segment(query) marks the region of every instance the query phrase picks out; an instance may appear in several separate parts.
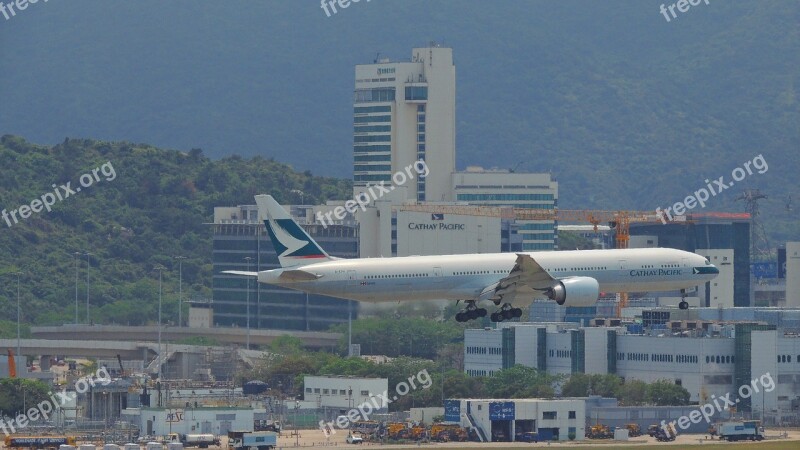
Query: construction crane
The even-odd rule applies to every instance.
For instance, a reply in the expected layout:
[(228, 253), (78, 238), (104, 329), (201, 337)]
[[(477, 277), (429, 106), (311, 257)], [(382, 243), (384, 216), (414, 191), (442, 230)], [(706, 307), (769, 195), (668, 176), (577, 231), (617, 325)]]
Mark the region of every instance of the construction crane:
[[(630, 229), (630, 223), (672, 223), (685, 224), (693, 222), (684, 216), (677, 216), (673, 218), (657, 214), (653, 211), (603, 210), (534, 209), (496, 206), (464, 205), (414, 204), (409, 204), (396, 207), (402, 211), (498, 217), (509, 219), (543, 221), (591, 223), (597, 233), (599, 224), (606, 223), (615, 230), (616, 249), (629, 249)], [(616, 307), (616, 317), (620, 317), (622, 308), (626, 307), (628, 303), (628, 293), (619, 293), (619, 301)]]
[(8, 357), (9, 377), (13, 379), (17, 377), (15, 360), (14, 358), (14, 354), (13, 350), (9, 348), (8, 350), (7, 348)]

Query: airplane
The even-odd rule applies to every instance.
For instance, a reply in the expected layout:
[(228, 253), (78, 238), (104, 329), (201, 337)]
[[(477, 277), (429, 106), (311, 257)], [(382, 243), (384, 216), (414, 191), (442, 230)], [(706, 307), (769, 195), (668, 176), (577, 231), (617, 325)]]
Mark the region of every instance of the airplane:
[(592, 306), (602, 292), (681, 291), (680, 309), (687, 309), (686, 290), (712, 280), (720, 271), (705, 257), (682, 250), (663, 248), (556, 251), (344, 259), (330, 256), (293, 220), (290, 214), (269, 195), (255, 195), (259, 216), (263, 220), (278, 257), (280, 268), (255, 272), (245, 271), (222, 271), (227, 274), (256, 277), (260, 283), (362, 302), (381, 302), (443, 300), (463, 301), (467, 306), (454, 317), (460, 323), (486, 316), (487, 310), (477, 305), (491, 302), (500, 308), (489, 316), (494, 323), (522, 316), (521, 308), (530, 304), (534, 298), (550, 298), (560, 305), (575, 306)]

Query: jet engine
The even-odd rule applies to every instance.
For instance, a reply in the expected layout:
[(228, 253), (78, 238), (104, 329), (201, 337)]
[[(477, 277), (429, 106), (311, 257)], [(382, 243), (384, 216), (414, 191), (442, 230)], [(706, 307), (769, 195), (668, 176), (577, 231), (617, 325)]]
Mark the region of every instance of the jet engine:
[(595, 304), (599, 296), (599, 284), (596, 279), (589, 277), (572, 277), (559, 280), (557, 284), (549, 289), (546, 293), (547, 297), (556, 301), (559, 305), (574, 306), (591, 306)]

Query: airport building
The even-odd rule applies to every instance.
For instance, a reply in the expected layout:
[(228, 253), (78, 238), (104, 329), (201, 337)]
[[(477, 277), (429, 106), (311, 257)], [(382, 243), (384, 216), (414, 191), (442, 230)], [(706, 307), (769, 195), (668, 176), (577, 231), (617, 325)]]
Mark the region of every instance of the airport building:
[(463, 427), (476, 429), (482, 442), (510, 442), (523, 440), (526, 433), (537, 433), (538, 441), (554, 441), (583, 440), (585, 436), (585, 399), (451, 399), (445, 401), (445, 421), (459, 423)]
[[(244, 205), (235, 207), (215, 207), (213, 230), (213, 320), (215, 326), (225, 326), (246, 327), (249, 319), (250, 328), (314, 331), (323, 331), (336, 324), (347, 323), (350, 313), (355, 320), (357, 316), (357, 308), (346, 300), (260, 284), (253, 279), (220, 273), (225, 270), (256, 271), (280, 268), (277, 256), (263, 223), (259, 221), (256, 205)], [(358, 258), (358, 226), (351, 222), (324, 226), (313, 221), (314, 207), (293, 206), (288, 208), (297, 222), (332, 256), (347, 258)]]
[(388, 404), (385, 399), (378, 396), (388, 391), (388, 378), (368, 378), (337, 376), (305, 376), (303, 380), (304, 386), (303, 402), (298, 407), (305, 409), (330, 409), (335, 410), (337, 414), (346, 414), (348, 410), (369, 403), (379, 412), (385, 412), (388, 408)]
[[(465, 372), (471, 376), (490, 376), (500, 370), (519, 364), (556, 374), (586, 373), (591, 374), (613, 373), (622, 377), (650, 382), (665, 379), (687, 388), (693, 402), (705, 403), (713, 395), (718, 398), (729, 393), (735, 398), (739, 396), (738, 411), (756, 417), (775, 421), (779, 417), (800, 417), (800, 334), (797, 329), (783, 327), (800, 325), (800, 311), (772, 313), (778, 326), (763, 321), (723, 324), (711, 322), (685, 320), (663, 325), (656, 324), (636, 334), (630, 333), (626, 327), (581, 327), (573, 323), (500, 323), (496, 329), (465, 329)], [(759, 389), (750, 392), (740, 387), (759, 383)]]

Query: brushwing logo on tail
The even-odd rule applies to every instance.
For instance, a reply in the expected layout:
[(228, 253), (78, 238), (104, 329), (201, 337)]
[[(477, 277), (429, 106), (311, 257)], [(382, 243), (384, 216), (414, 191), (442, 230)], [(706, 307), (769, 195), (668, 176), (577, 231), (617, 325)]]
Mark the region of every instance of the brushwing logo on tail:
[(269, 219), (264, 222), (268, 232), (277, 252), (280, 257), (303, 258), (324, 258), (325, 256), (315, 244), (306, 240), (303, 232), (292, 219)]

